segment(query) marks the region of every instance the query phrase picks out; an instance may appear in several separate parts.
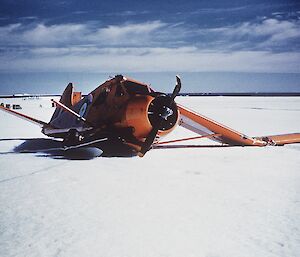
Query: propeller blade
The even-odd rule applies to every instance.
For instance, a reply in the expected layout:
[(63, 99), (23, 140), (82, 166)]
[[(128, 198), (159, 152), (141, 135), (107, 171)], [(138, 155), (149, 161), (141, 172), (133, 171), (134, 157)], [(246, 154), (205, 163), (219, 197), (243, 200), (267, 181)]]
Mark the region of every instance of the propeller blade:
[(171, 96), (172, 101), (174, 101), (175, 97), (177, 96), (181, 89), (181, 80), (179, 76), (177, 74), (176, 77), (176, 85)]
[(151, 147), (164, 120), (166, 120), (173, 113), (171, 109), (170, 110), (171, 106), (174, 102), (175, 97), (177, 96), (181, 89), (181, 81), (180, 77), (176, 74), (176, 85), (169, 99), (169, 101), (165, 106), (164, 104), (158, 113), (158, 114), (156, 118), (156, 121), (142, 146), (140, 151), (137, 156), (143, 157), (145, 154)]

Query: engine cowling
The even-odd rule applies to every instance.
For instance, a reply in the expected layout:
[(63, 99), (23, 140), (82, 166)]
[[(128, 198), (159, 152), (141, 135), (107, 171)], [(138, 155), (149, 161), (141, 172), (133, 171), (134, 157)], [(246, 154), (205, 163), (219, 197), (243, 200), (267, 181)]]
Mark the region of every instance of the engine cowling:
[(156, 97), (148, 96), (137, 96), (131, 99), (127, 105), (124, 116), (121, 122), (120, 127), (132, 127), (133, 131), (133, 135), (138, 139), (142, 139), (146, 137), (150, 132), (157, 116), (166, 115), (162, 117), (165, 117), (159, 129), (158, 135), (163, 136), (171, 132), (176, 126), (179, 120), (179, 112), (176, 104), (174, 102), (170, 108), (166, 109), (167, 114), (158, 113), (162, 108), (168, 101), (168, 97), (164, 95)]

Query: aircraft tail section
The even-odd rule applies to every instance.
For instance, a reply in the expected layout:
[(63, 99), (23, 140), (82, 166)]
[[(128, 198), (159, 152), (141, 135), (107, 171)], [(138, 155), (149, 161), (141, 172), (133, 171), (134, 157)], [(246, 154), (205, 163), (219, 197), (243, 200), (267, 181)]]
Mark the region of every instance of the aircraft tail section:
[[(69, 83), (65, 89), (61, 97), (59, 102), (63, 104), (65, 106), (69, 108), (70, 108), (80, 101), (82, 96), (81, 93), (82, 92), (74, 92), (74, 88), (72, 83)], [(61, 108), (58, 106), (57, 106), (54, 112), (50, 121), (50, 123), (59, 116), (61, 112)]]
[[(69, 108), (72, 106), (72, 99), (71, 101), (73, 90), (73, 84), (71, 83), (69, 83), (65, 89), (60, 99), (60, 102)], [(56, 108), (51, 118), (50, 122), (58, 117), (61, 112), (61, 108), (57, 107)]]

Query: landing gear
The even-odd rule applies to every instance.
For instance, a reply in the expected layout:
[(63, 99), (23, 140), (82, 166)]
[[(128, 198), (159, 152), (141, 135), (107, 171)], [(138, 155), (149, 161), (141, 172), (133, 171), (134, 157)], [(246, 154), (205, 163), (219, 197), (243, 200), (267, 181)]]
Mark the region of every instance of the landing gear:
[(68, 133), (64, 139), (63, 144), (66, 146), (71, 146), (75, 145), (80, 144), (83, 139), (83, 136), (75, 129), (70, 129)]

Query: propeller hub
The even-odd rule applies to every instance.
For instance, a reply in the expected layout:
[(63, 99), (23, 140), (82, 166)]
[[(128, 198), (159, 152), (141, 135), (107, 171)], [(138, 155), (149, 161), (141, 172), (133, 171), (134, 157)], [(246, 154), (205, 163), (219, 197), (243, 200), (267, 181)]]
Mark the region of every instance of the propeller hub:
[(168, 96), (162, 95), (153, 99), (149, 106), (148, 113), (148, 118), (150, 122), (153, 127), (158, 123), (160, 123), (159, 130), (163, 131), (168, 130), (174, 127), (176, 124), (178, 117), (178, 113), (177, 106), (175, 102), (170, 103), (170, 97)]
[(174, 113), (172, 109), (166, 106), (163, 106), (162, 108), (163, 112), (159, 115), (164, 119), (167, 120), (169, 116), (170, 116)]

